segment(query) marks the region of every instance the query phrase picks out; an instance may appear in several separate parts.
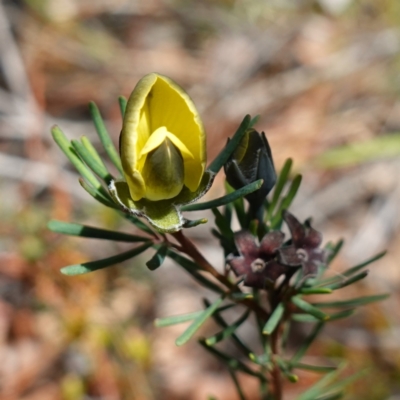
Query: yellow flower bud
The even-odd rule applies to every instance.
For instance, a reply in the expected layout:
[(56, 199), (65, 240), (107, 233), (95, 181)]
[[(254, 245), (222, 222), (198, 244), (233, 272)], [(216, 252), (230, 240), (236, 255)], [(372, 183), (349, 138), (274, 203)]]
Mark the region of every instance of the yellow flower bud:
[(137, 201), (143, 198), (153, 201), (171, 199), (177, 196), (185, 186), (192, 192), (196, 191), (200, 184), (205, 169), (206, 157), (205, 135), (203, 126), (198, 113), (191, 99), (177, 84), (170, 79), (155, 73), (151, 73), (140, 80), (136, 86), (129, 99), (126, 110), (120, 140), (120, 150), (123, 169), (132, 199)]
[(215, 173), (206, 170), (206, 153), (205, 132), (199, 115), (192, 101), (183, 89), (170, 79), (156, 73), (151, 73), (140, 80), (131, 94), (126, 107), (120, 139), (120, 155), (125, 181), (110, 181), (109, 190), (113, 199), (124, 211), (136, 216), (145, 217), (159, 232), (175, 232), (183, 228), (206, 222), (205, 218), (195, 221), (186, 220), (180, 212), (181, 206), (197, 200), (211, 187)]

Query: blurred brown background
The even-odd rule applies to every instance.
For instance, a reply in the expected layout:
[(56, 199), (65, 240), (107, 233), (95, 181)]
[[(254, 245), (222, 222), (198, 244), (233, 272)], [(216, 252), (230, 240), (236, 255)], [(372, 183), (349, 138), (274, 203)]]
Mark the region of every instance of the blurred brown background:
[[(332, 323), (309, 354), (314, 357), (343, 357), (349, 360), (349, 372), (368, 367), (371, 372), (348, 389), (347, 399), (400, 400), (399, 230), (400, 172), (400, 4), (399, 0), (219, 0), (212, 1), (176, 0), (24, 0), (0, 2), (0, 400), (205, 400), (209, 394), (221, 400), (238, 399), (229, 377), (220, 365), (193, 342), (176, 349), (174, 339), (185, 327), (155, 329), (152, 324), (154, 317), (199, 310), (204, 292), (173, 264), (168, 264), (150, 275), (144, 264), (145, 258), (81, 277), (62, 277), (59, 267), (117, 253), (124, 245), (61, 237), (46, 230), (46, 222), (52, 218), (132, 231), (113, 211), (95, 203), (79, 186), (76, 173), (51, 139), (49, 129), (56, 122), (71, 139), (85, 134), (98, 144), (86, 103), (97, 101), (116, 143), (121, 125), (117, 95), (128, 95), (140, 77), (155, 70), (173, 78), (189, 92), (199, 109), (208, 133), (209, 160), (218, 152), (246, 113), (262, 115), (256, 127), (268, 134), (278, 170), (288, 156), (293, 158), (296, 171), (304, 173), (303, 185), (292, 209), (302, 219), (313, 215), (316, 228), (324, 233), (325, 240), (347, 239), (344, 249), (330, 271), (334, 274), (386, 248), (390, 253), (371, 268), (370, 277), (356, 288), (343, 290), (343, 298), (370, 293), (392, 292), (392, 297), (383, 303), (365, 307), (349, 320)], [(210, 224), (189, 231), (215, 265), (221, 266), (222, 256), (209, 236)], [(314, 374), (301, 372), (299, 385), (287, 384), (287, 399), (292, 399), (319, 377)], [(257, 399), (254, 381), (241, 376), (251, 398)], [(209, 196), (221, 195), (222, 185), (215, 185)], [(249, 325), (242, 333), (250, 341), (254, 333)], [(202, 334), (216, 331), (210, 324)]]

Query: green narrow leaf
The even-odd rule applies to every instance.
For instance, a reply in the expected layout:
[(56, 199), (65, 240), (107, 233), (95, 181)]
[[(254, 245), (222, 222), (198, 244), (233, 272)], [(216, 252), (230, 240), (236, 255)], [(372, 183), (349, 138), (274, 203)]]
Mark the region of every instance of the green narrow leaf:
[(88, 193), (95, 199), (104, 205), (111, 208), (119, 210), (119, 208), (113, 201), (103, 194), (103, 192), (98, 190), (94, 188), (89, 184), (82, 178), (79, 178), (79, 182), (83, 189)]
[(161, 245), (160, 247), (149, 261), (146, 262), (146, 266), (152, 271), (153, 271), (160, 267), (164, 261), (168, 251), (168, 247), (165, 245)]
[(130, 242), (138, 242), (147, 241), (150, 239), (145, 237), (125, 233), (112, 231), (88, 226), (74, 223), (70, 223), (56, 220), (52, 220), (48, 223), (48, 227), (51, 231), (67, 235), (77, 236), (91, 238), (103, 239), (115, 241)]
[(215, 223), (218, 228), (220, 232), (226, 240), (233, 240), (233, 236), (234, 236), (232, 229), (230, 225), (226, 220), (219, 210), (215, 208), (216, 209), (212, 209), (212, 211), (215, 217)]
[(352, 275), (365, 267), (378, 260), (385, 256), (387, 252), (385, 251), (378, 253), (378, 254), (363, 262), (345, 271), (342, 275), (348, 277)]
[(70, 142), (58, 126), (54, 126), (51, 131), (54, 140), (67, 157), (77, 170), (80, 175), (94, 188), (99, 191), (102, 189), (104, 189), (101, 184), (96, 177), (92, 172), (82, 161), (79, 157), (76, 152), (73, 148)]
[(232, 336), (232, 335), (246, 320), (249, 317), (250, 313), (249, 311), (246, 311), (238, 320), (221, 331), (209, 338), (205, 340), (205, 342), (208, 346), (212, 346), (223, 340), (224, 340)]
[(228, 368), (228, 370), (231, 376), (238, 394), (240, 399), (241, 400), (246, 400), (243, 390), (241, 387), (240, 383), (237, 378), (235, 373), (232, 369)]
[(312, 371), (318, 373), (325, 373), (329, 372), (334, 371), (338, 368), (337, 367), (329, 366), (320, 366), (310, 365), (302, 363), (295, 363), (297, 364), (290, 363), (291, 368), (298, 369), (307, 370)]
[(314, 303), (312, 305), (319, 308), (331, 308), (342, 307), (351, 308), (359, 306), (386, 299), (391, 295), (389, 294), (382, 294), (380, 295), (376, 295), (357, 298), (341, 301), (328, 302)]
[(293, 162), (291, 158), (287, 159), (279, 175), (275, 187), (273, 195), (272, 200), (269, 206), (268, 213), (270, 215), (272, 215), (277, 205), (281, 195), (283, 189), (288, 179), (292, 165)]
[[(163, 318), (158, 318), (154, 321), (154, 325), (157, 327), (166, 327), (194, 320), (195, 319), (201, 315), (204, 311), (205, 310), (200, 310), (194, 312), (172, 316), (167, 317)], [(235, 304), (229, 304), (218, 308), (216, 312), (220, 313), (235, 306)]]
[(322, 287), (320, 288), (316, 287), (313, 287), (309, 288), (302, 288), (299, 292), (299, 293), (304, 295), (319, 294), (331, 294), (333, 290), (331, 287)]
[(344, 242), (343, 238), (342, 240), (341, 238), (336, 245), (330, 244), (330, 243), (325, 246), (325, 249), (330, 251), (330, 253), (328, 256), (327, 263), (325, 264), (329, 265), (335, 259), (337, 255), (340, 251), (343, 246)]
[(77, 140), (72, 140), (71, 143), (77, 153), (90, 169), (97, 175), (101, 178), (108, 184), (113, 177), (112, 177), (103, 164), (99, 164), (96, 160), (82, 143)]
[(344, 280), (340, 282), (335, 283), (328, 286), (330, 289), (335, 290), (343, 288), (352, 284), (358, 281), (363, 279), (368, 276), (369, 272), (368, 270), (355, 275), (352, 277)]
[(251, 128), (259, 121), (260, 115), (256, 115), (256, 116), (252, 118), (249, 124), (249, 128)]
[(324, 323), (320, 322), (318, 323), (317, 323), (313, 330), (310, 334), (304, 341), (298, 350), (295, 354), (290, 361), (290, 364), (296, 364), (300, 361), (319, 334), (324, 326)]
[(183, 228), (190, 228), (195, 227), (201, 224), (204, 224), (208, 222), (208, 219), (206, 218), (200, 218), (202, 219), (195, 220), (191, 220), (185, 219), (185, 221), (183, 225)]
[[(321, 321), (309, 314), (292, 314), (291, 319), (298, 322), (311, 322), (313, 323)], [(333, 314), (331, 314), (330, 313), (328, 322), (334, 321), (340, 319), (346, 318), (352, 315), (356, 311), (353, 309), (349, 309), (351, 310), (347, 310)]]
[(336, 370), (328, 373), (321, 379), (315, 384), (301, 395), (297, 400), (314, 400), (318, 398), (318, 396), (326, 394), (326, 387), (333, 381), (338, 378), (338, 377), (345, 367), (343, 365)]
[(231, 155), (235, 150), (239, 144), (250, 124), (251, 119), (250, 115), (246, 115), (239, 127), (233, 136), (229, 141), (225, 147), (218, 155), (209, 166), (207, 169), (217, 174), (224, 164), (225, 165)]
[(345, 387), (349, 385), (360, 378), (368, 373), (368, 369), (364, 369), (344, 379), (342, 379), (338, 382), (331, 384), (327, 389), (326, 387), (326, 391), (331, 391), (333, 392), (337, 390), (340, 390)]
[(270, 316), (263, 329), (262, 332), (265, 335), (270, 335), (275, 329), (278, 325), (282, 318), (284, 314), (285, 308), (283, 303), (279, 303), (273, 312)]
[(197, 203), (191, 204), (181, 207), (181, 211), (192, 211), (205, 210), (222, 206), (230, 203), (239, 198), (244, 196), (257, 190), (262, 186), (263, 181), (264, 180), (260, 179), (237, 190), (232, 193), (228, 194), (217, 199), (202, 203)]
[(123, 171), (120, 158), (110, 137), (107, 130), (98, 108), (94, 102), (90, 102), (89, 107), (95, 126), (97, 132), (104, 147), (104, 148), (112, 162), (121, 174), (123, 176)]
[(148, 226), (141, 220), (137, 217), (133, 215), (125, 213), (123, 213), (123, 216), (131, 222), (138, 228), (143, 231), (157, 238), (158, 238), (157, 234)]
[(254, 376), (261, 380), (261, 381), (266, 382), (267, 378), (259, 372), (254, 371), (241, 361), (230, 356), (216, 349), (215, 347), (209, 346), (203, 340), (199, 340), (199, 343), (209, 352), (218, 358), (231, 369), (235, 371), (238, 370), (243, 372), (249, 375)]
[(341, 392), (334, 393), (326, 395), (321, 396), (316, 399), (317, 400), (337, 400), (343, 398), (344, 394), (345, 393), (341, 391)]
[[(232, 203), (234, 208), (241, 227), (243, 229), (247, 228), (247, 218), (244, 203), (243, 197), (241, 197), (237, 199)], [(226, 181), (225, 183), (226, 189), (228, 194), (232, 193), (236, 190), (230, 186)]]
[[(250, 357), (250, 354), (253, 354), (252, 350), (248, 348), (238, 336), (234, 333), (232, 333), (231, 337), (237, 346), (246, 356)], [(215, 312), (212, 316), (216, 323), (225, 329), (229, 327), (229, 325), (220, 314), (219, 312)], [(204, 303), (206, 307), (210, 307), (210, 303), (206, 300), (208, 299), (204, 299)]]
[(206, 276), (201, 274), (198, 265), (192, 261), (169, 249), (167, 255), (183, 268), (185, 270), (197, 281), (203, 286), (215, 292), (220, 294), (224, 294), (224, 290), (217, 284), (208, 279)]
[(296, 195), (299, 188), (302, 180), (302, 176), (300, 175), (296, 175), (291, 184), (289, 188), (289, 190), (287, 194), (283, 199), (276, 214), (274, 216), (271, 221), (271, 227), (273, 228), (279, 225), (281, 221), (282, 217), (282, 211), (289, 208)]
[(63, 274), (72, 276), (73, 275), (77, 275), (84, 274), (90, 272), (108, 267), (127, 260), (136, 256), (140, 254), (152, 246), (153, 242), (143, 243), (142, 245), (123, 253), (107, 258), (95, 261), (63, 267), (61, 270)]
[(225, 258), (229, 254), (235, 251), (234, 235), (229, 223), (218, 209), (214, 208), (212, 211), (215, 217), (215, 224), (220, 232), (212, 228), (212, 234), (220, 240), (220, 243), (224, 250)]
[(123, 96), (119, 96), (118, 101), (119, 101), (119, 105), (122, 118), (124, 118), (125, 113), (127, 104), (127, 99)]
[(292, 303), (302, 310), (311, 315), (322, 321), (325, 321), (329, 319), (329, 315), (326, 314), (314, 306), (297, 296), (295, 296), (291, 298)]
[(224, 300), (224, 297), (219, 298), (205, 310), (203, 311), (201, 315), (196, 318), (192, 323), (183, 333), (183, 334), (178, 337), (175, 342), (178, 347), (186, 343), (198, 330), (206, 321), (217, 309)]
[(235, 300), (253, 299), (254, 297), (255, 296), (251, 293), (233, 293), (229, 295), (229, 297)]
[(101, 165), (106, 169), (106, 167), (103, 161), (95, 148), (91, 142), (86, 136), (82, 136), (81, 139), (81, 141), (84, 147), (89, 151), (91, 155), (97, 162), (97, 163)]
[(275, 357), (276, 360), (280, 369), (282, 372), (290, 382), (294, 383), (298, 382), (299, 379), (297, 375), (292, 373), (290, 367), (287, 362), (279, 357)]

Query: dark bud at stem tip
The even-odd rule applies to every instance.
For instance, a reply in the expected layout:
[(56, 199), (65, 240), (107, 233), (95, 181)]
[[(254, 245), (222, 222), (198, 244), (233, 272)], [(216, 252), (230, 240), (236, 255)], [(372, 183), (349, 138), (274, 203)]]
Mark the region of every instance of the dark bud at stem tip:
[(252, 209), (256, 211), (262, 206), (266, 197), (275, 184), (277, 179), (272, 157), (271, 150), (264, 132), (260, 133), (253, 129), (249, 129), (245, 134), (239, 145), (225, 165), (224, 168), (228, 183), (236, 190), (259, 179), (263, 179), (263, 183), (260, 189), (246, 196), (246, 198), (249, 202)]

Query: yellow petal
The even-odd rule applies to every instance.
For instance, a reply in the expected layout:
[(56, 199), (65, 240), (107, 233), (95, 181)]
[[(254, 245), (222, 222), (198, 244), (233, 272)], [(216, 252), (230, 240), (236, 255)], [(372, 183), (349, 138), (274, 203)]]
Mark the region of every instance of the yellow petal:
[(168, 137), (174, 145), (179, 149), (183, 158), (194, 159), (193, 155), (181, 141), (174, 135), (167, 130), (166, 127), (161, 127), (151, 134), (151, 135), (142, 149), (139, 155), (139, 158), (160, 146), (163, 141)]

